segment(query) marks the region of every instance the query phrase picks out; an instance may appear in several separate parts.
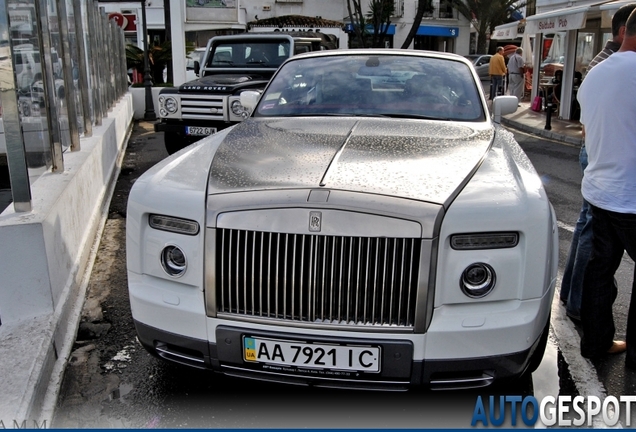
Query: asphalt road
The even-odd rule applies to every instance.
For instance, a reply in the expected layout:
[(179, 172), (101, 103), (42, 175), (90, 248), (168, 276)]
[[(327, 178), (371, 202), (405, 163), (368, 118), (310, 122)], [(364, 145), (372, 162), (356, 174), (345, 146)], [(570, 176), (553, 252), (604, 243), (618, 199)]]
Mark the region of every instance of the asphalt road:
[[(594, 365), (581, 358), (577, 351), (578, 330), (562, 313), (558, 301), (553, 308), (553, 331), (543, 364), (530, 380), (507, 387), (490, 388), (480, 392), (431, 392), (426, 390), (403, 393), (358, 392), (277, 385), (244, 380), (172, 365), (151, 357), (136, 340), (128, 299), (125, 263), (125, 221), (127, 196), (134, 181), (147, 169), (166, 156), (162, 134), (155, 134), (150, 123), (135, 124), (109, 211), (109, 215), (91, 278), (75, 347), (66, 370), (52, 428), (184, 427), (229, 428), (403, 428), (469, 427), (477, 397), (501, 394), (533, 395), (539, 399), (545, 395), (610, 394), (635, 394), (636, 374), (623, 370), (624, 355), (607, 358)], [(560, 222), (560, 268), (564, 265), (574, 224), (580, 207), (578, 156), (578, 148), (523, 134), (515, 134), (541, 175)], [(621, 290), (616, 308), (618, 336), (624, 336), (625, 305), (631, 290), (630, 284), (633, 264), (626, 260), (618, 275)]]

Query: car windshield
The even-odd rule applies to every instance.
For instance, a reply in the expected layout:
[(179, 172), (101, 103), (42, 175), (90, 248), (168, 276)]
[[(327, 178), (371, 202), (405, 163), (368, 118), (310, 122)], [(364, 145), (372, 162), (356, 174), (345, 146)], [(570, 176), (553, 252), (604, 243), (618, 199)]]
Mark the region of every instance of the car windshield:
[(278, 40), (239, 42), (223, 42), (215, 46), (213, 53), (206, 61), (206, 68), (278, 68), (283, 61), (289, 56), (290, 48), (289, 40), (285, 39), (278, 41)]
[(404, 55), (374, 55), (349, 54), (334, 56), (296, 58), (284, 65), (273, 79), (259, 103), (253, 116), (303, 116), (307, 115), (374, 116), (469, 121), (485, 121), (485, 112), (476, 83), (469, 66), (460, 61), (431, 57)]

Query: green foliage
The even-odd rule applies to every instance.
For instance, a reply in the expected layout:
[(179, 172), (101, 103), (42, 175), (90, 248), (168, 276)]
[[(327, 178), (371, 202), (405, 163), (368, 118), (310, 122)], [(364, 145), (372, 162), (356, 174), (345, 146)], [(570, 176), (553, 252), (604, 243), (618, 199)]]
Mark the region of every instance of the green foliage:
[[(172, 61), (172, 49), (170, 40), (165, 42), (151, 46), (149, 50), (149, 65), (153, 83), (153, 86), (164, 86), (163, 71), (166, 66)], [(126, 45), (126, 53), (127, 69), (135, 69), (142, 74), (144, 73), (144, 50), (132, 44)], [(191, 52), (196, 48), (194, 42), (186, 42), (186, 55)], [(133, 84), (133, 88), (143, 86), (143, 84)], [(173, 83), (165, 83), (165, 86), (171, 87)], [(168, 79), (172, 79), (169, 74)]]
[(462, 15), (472, 22), (478, 34), (477, 45), (477, 53), (487, 53), (488, 49), (486, 45), (488, 33), (493, 31), (496, 26), (509, 22), (511, 11), (515, 10), (518, 11), (526, 5), (526, 2), (517, 2), (517, 0), (451, 0), (453, 7), (457, 9)]
[(432, 0), (419, 0), (417, 9), (412, 26), (401, 48), (404, 49), (408, 49), (412, 42), (418, 30), (422, 20), (424, 13), (430, 13), (434, 11)]
[(391, 22), (390, 19), (394, 12), (394, 0), (369, 0), (369, 11), (365, 16), (362, 12), (360, 0), (347, 0), (347, 6), (349, 14), (349, 18), (355, 34), (355, 42), (357, 46), (362, 48), (371, 47), (384, 47), (384, 42)]

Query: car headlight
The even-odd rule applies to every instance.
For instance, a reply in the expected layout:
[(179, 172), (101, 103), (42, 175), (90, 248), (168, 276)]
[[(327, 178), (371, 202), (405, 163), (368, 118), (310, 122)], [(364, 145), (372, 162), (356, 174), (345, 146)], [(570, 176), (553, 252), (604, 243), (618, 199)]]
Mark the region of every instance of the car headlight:
[(178, 104), (176, 98), (168, 96), (159, 96), (158, 100), (159, 104), (160, 112), (162, 115), (173, 114), (178, 111)]
[(474, 298), (480, 298), (485, 296), (491, 292), (495, 285), (496, 281), (496, 275), (494, 270), (490, 265), (483, 263), (473, 263), (467, 267), (463, 272), (460, 279), (460, 287), (463, 293), (469, 297)]
[(165, 103), (165, 107), (166, 109), (170, 114), (174, 114), (178, 109), (178, 105), (176, 99), (171, 97), (167, 97)]
[(514, 247), (518, 244), (519, 236), (517, 232), (495, 232), (491, 233), (478, 233), (460, 234), (452, 235), (450, 241), (451, 247), (456, 250), (468, 250), (489, 249), (510, 248)]
[(185, 273), (187, 266), (187, 262), (185, 254), (178, 246), (171, 245), (164, 248), (161, 253), (161, 264), (165, 272), (169, 275), (175, 277), (179, 277)]
[(233, 100), (231, 104), (231, 110), (236, 116), (240, 116), (244, 118), (247, 117), (248, 113), (247, 111), (242, 105), (239, 100)]

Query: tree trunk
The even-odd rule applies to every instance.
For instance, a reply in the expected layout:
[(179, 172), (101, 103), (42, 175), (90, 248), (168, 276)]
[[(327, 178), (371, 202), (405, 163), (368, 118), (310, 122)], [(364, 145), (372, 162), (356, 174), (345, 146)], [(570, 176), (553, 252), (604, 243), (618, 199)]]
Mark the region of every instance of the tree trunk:
[(415, 16), (413, 24), (404, 42), (401, 47), (403, 49), (408, 49), (412, 42), (418, 30), (422, 20), (423, 15), (426, 11), (431, 9), (431, 0), (418, 0), (418, 6), (417, 11)]
[[(170, 21), (171, 17), (170, 4), (170, 0), (164, 0), (164, 10), (165, 32), (165, 41), (171, 41), (171, 25)], [(173, 60), (167, 62), (167, 82), (173, 83)], [(171, 46), (171, 54), (170, 58), (174, 59), (172, 48), (172, 43)], [(185, 62), (185, 59), (182, 60)]]

